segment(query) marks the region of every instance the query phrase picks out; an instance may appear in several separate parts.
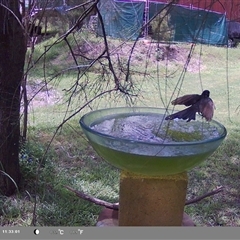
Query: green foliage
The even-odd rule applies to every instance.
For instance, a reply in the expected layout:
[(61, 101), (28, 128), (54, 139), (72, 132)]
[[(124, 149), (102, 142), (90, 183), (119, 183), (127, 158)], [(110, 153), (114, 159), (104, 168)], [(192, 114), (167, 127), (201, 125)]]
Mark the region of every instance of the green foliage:
[(171, 41), (174, 34), (174, 28), (169, 24), (170, 20), (170, 14), (167, 13), (167, 10), (163, 10), (162, 12), (155, 17), (151, 23), (152, 29), (152, 33), (153, 31), (152, 37), (154, 40), (161, 41)]

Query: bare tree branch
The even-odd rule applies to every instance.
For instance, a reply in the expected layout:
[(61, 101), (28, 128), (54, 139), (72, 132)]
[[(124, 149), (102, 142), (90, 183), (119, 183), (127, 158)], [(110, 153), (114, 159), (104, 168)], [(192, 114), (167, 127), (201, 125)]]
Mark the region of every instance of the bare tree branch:
[[(119, 208), (119, 203), (110, 203), (108, 202), (97, 198), (89, 195), (80, 191), (74, 189), (68, 186), (64, 186), (65, 188), (74, 193), (78, 197), (91, 202), (97, 205), (104, 206), (104, 207), (116, 210), (120, 209)], [(203, 195), (190, 200), (188, 200), (185, 202), (185, 206), (195, 203), (196, 203), (207, 197), (211, 196), (223, 191), (223, 187), (221, 186)]]
[(203, 195), (190, 200), (187, 200), (185, 204), (185, 206), (188, 205), (198, 202), (205, 198), (216, 194), (223, 191), (223, 186), (218, 186), (220, 187), (216, 187), (216, 189), (212, 190), (213, 191), (207, 193)]
[(101, 206), (104, 206), (111, 209), (118, 210), (119, 208), (119, 207), (118, 203), (113, 203), (113, 204), (108, 202), (91, 196), (79, 191), (75, 190), (72, 188), (68, 186), (65, 186), (65, 188), (72, 192), (73, 192), (79, 197), (83, 199), (91, 202)]

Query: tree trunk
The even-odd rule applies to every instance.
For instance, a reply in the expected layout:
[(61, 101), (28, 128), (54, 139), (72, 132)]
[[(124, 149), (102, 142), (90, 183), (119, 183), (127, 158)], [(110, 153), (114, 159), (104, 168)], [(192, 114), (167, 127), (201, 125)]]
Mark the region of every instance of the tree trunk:
[(20, 118), (20, 88), (24, 70), (24, 63), (26, 51), (24, 32), (20, 24), (21, 22), (21, 16), (19, 10), (19, 0), (0, 0), (0, 193), (4, 195), (9, 195), (13, 194), (20, 182), (19, 155)]

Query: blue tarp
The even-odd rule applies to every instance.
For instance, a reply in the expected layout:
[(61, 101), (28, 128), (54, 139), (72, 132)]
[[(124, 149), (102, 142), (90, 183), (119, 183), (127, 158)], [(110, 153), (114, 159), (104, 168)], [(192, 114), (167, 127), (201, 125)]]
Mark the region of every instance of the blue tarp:
[[(100, 12), (103, 19), (104, 24), (104, 28), (107, 35), (115, 38), (130, 39), (136, 39), (139, 35), (143, 22), (144, 2), (125, 2), (109, 0), (103, 0), (105, 1), (100, 1), (99, 6)], [(98, 34), (102, 36), (102, 27), (100, 23), (98, 25)]]
[[(174, 31), (174, 35), (171, 41), (180, 42), (192, 42), (216, 45), (227, 45), (227, 31), (226, 16), (220, 13), (199, 9), (191, 9), (178, 5), (173, 5), (169, 10), (169, 25), (173, 27)], [(101, 0), (98, 6), (104, 23), (105, 31), (107, 35), (116, 38), (136, 40), (140, 36), (144, 20), (144, 16), (145, 2), (127, 1)], [(153, 18), (158, 13), (166, 7), (165, 3), (150, 2), (149, 9), (149, 19)], [(101, 25), (98, 29), (98, 34), (102, 36)]]
[(227, 32), (226, 17), (224, 14), (208, 11), (198, 9), (192, 10), (183, 7), (175, 6), (174, 7), (170, 14), (171, 15), (170, 24), (174, 25), (175, 32), (174, 37), (174, 41), (187, 42), (194, 42), (207, 44), (218, 45), (227, 45)]

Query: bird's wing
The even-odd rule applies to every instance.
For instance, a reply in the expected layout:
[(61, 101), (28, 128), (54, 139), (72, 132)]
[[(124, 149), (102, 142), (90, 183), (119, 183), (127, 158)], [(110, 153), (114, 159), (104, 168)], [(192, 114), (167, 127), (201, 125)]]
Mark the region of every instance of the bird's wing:
[(188, 94), (190, 95), (185, 95), (181, 97), (177, 98), (171, 102), (174, 105), (182, 105), (189, 106), (194, 104), (200, 100), (201, 99), (201, 95), (197, 94)]
[(196, 113), (196, 108), (195, 110), (194, 106), (192, 106), (190, 107), (185, 109), (170, 115), (165, 118), (165, 120), (172, 120), (176, 118), (180, 119), (187, 120), (187, 122), (192, 121), (190, 120), (195, 120), (196, 118), (195, 119)]

